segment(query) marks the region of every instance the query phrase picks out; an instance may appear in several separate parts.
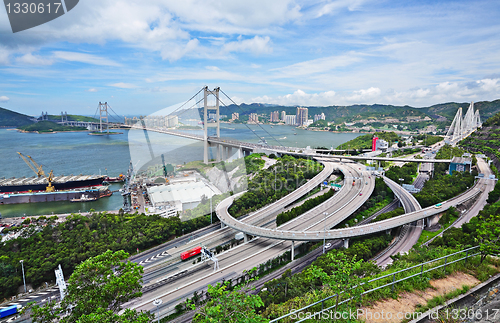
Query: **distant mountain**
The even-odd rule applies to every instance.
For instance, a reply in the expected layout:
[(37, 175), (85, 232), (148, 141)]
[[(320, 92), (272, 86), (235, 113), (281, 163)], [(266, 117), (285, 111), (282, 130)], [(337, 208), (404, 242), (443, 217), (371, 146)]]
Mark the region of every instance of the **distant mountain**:
[[(463, 109), (463, 115), (471, 102), (459, 103), (450, 102), (422, 108), (417, 108), (409, 106), (398, 106), (378, 104), (368, 105), (334, 106), (321, 107), (313, 106), (308, 107), (308, 114), (310, 118), (317, 114), (325, 113), (327, 122), (333, 120), (337, 123), (348, 122), (355, 122), (360, 120), (394, 118), (402, 121), (406, 121), (408, 117), (419, 117), (424, 118), (427, 116), (434, 121), (451, 123), (459, 107)], [(252, 113), (264, 114), (268, 115), (273, 111), (284, 111), (288, 114), (296, 114), (296, 106), (286, 106), (263, 104), (257, 103), (247, 104), (243, 103), (239, 107), (235, 105), (230, 105), (226, 107), (220, 106), (221, 114), (229, 115), (233, 112), (237, 112), (241, 115), (246, 115)], [(474, 107), (479, 111), (483, 121), (499, 112), (500, 112), (500, 100), (475, 102)]]
[(9, 110), (0, 107), (0, 127), (18, 127), (32, 124), (34, 122), (30, 120), (31, 117), (26, 115)]

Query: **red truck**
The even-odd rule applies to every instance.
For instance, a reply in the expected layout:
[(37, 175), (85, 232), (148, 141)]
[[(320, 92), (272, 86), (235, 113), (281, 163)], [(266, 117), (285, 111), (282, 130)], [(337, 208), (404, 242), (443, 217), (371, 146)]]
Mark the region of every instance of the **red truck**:
[(181, 260), (185, 260), (196, 255), (200, 254), (201, 252), (201, 246), (197, 246), (199, 247), (196, 247), (187, 251), (183, 252), (180, 254)]

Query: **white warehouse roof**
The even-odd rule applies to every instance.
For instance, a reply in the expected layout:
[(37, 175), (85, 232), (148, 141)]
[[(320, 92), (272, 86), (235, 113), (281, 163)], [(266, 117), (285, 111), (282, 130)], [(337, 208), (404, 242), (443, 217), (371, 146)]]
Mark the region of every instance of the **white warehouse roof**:
[(210, 187), (208, 187), (204, 182), (201, 181), (197, 182), (185, 182), (176, 184), (164, 185), (148, 187), (148, 193), (152, 203), (154, 205), (158, 203), (174, 201), (179, 201), (183, 204), (196, 202), (200, 202), (203, 195), (209, 198), (215, 194)]

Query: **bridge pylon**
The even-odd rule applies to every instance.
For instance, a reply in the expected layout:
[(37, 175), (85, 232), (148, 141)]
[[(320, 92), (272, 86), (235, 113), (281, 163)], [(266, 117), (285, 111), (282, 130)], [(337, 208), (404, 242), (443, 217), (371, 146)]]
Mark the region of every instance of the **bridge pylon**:
[(100, 118), (99, 125), (99, 130), (102, 134), (103, 130), (103, 126), (107, 127), (106, 128), (106, 132), (109, 133), (108, 114), (108, 106), (106, 101), (103, 105), (103, 103), (99, 102), (99, 108), (98, 106), (99, 112), (99, 120)]
[[(219, 100), (219, 96), (220, 88), (218, 87), (213, 90), (209, 90), (207, 85), (204, 88), (204, 115), (203, 119), (204, 131), (204, 163), (207, 164), (209, 163), (208, 154), (209, 150), (208, 133), (208, 128), (216, 128), (216, 134), (217, 138), (220, 138), (220, 121)], [(217, 152), (216, 161), (219, 162), (221, 161), (222, 149), (223, 148), (221, 145), (217, 145)], [(208, 111), (215, 111), (215, 122), (208, 123)], [(212, 94), (215, 98), (215, 106), (208, 106), (208, 96)]]

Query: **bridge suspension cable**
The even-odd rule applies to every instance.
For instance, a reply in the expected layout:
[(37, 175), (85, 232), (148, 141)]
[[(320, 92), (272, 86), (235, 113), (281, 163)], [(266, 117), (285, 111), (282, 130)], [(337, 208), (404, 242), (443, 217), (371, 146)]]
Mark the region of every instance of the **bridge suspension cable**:
[[(257, 123), (258, 126), (272, 138), (281, 146), (284, 147), (284, 145), (277, 139), (260, 125), (261, 124)], [(234, 100), (233, 100), (222, 90), (220, 90), (230, 101), (242, 111), (244, 111), (243, 110), (240, 105), (236, 104)], [(229, 109), (229, 108), (223, 101), (219, 99), (219, 100), (223, 105), (225, 107)], [(259, 137), (259, 139), (263, 140), (263, 139), (254, 132), (255, 135)], [(250, 126), (249, 128), (247, 124), (244, 124), (248, 127), (251, 131)]]

